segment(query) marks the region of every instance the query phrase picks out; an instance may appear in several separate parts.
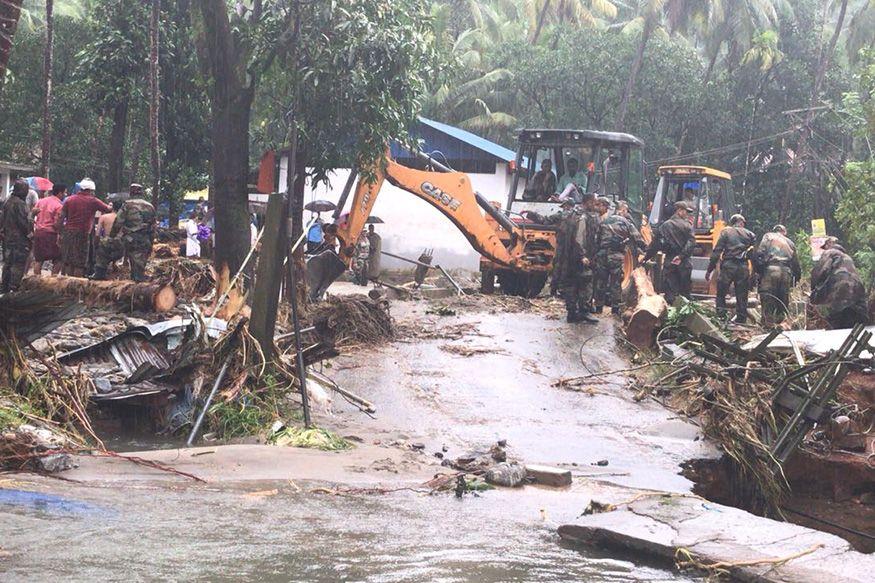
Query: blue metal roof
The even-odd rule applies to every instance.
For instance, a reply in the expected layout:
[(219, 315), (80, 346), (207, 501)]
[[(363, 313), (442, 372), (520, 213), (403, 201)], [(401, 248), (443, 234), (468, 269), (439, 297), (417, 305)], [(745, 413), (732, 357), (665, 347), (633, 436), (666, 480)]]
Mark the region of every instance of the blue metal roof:
[(456, 127), (419, 116), (419, 121), (424, 124), (443, 132), (453, 137), (485, 152), (503, 161), (508, 162), (516, 160), (516, 153), (512, 150), (506, 148), (472, 133)]
[[(415, 129), (412, 133), (414, 137), (418, 137), (424, 140), (424, 150), (429, 153), (434, 150), (441, 150), (449, 158), (467, 158), (472, 157), (481, 159), (490, 158), (500, 161), (509, 162), (515, 160), (516, 156), (515, 152), (474, 134), (456, 127), (419, 116), (418, 120), (422, 127)], [(445, 139), (435, 139), (434, 132), (444, 134), (456, 142), (455, 147)], [(468, 146), (479, 152), (464, 152), (470, 148), (459, 147), (464, 145)], [(453, 153), (444, 151), (446, 149), (459, 151)]]

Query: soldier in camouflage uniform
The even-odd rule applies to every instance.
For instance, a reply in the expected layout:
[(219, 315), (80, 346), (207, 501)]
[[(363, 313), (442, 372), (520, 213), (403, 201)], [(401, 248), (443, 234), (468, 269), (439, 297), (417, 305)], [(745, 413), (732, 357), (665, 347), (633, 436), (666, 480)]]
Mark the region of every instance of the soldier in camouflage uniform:
[(0, 293), (16, 291), (25, 273), (27, 261), (31, 250), (32, 225), (25, 200), (29, 191), (27, 182), (18, 179), (13, 186), (13, 191), (4, 204), (0, 216), (0, 238), (3, 244), (3, 270), (0, 282)]
[(559, 292), (565, 302), (568, 323), (584, 322), (597, 324), (597, 320), (589, 314), (593, 295), (593, 272), (597, 248), (598, 222), (593, 212), (585, 212), (592, 210), (593, 196), (588, 196), (585, 200), (583, 206), (575, 208), (573, 212), (568, 213), (560, 224), (557, 234), (557, 253), (554, 263), (554, 270)]
[(689, 299), (691, 294), (691, 280), (692, 270), (691, 257), (695, 247), (695, 234), (688, 214), (694, 210), (692, 203), (683, 200), (675, 203), (675, 214), (659, 226), (644, 259), (646, 261), (662, 251), (665, 255), (663, 267), (663, 289), (666, 301), (671, 305), (679, 294)]
[(834, 237), (829, 237), (824, 244), (822, 254), (812, 269), (811, 278), (811, 302), (818, 306), (832, 328), (837, 329), (851, 328), (858, 323), (867, 323), (868, 318), (865, 289), (852, 259)]
[[(612, 313), (618, 314), (620, 310), (620, 295), (623, 278), (623, 269), (624, 259), (627, 247), (631, 244), (634, 248), (633, 252), (644, 251), (646, 246), (642, 237), (631, 221), (620, 213), (604, 215), (601, 221), (596, 266), (596, 312), (601, 312), (605, 305), (610, 306)], [(599, 204), (606, 212), (609, 205), (607, 199), (600, 199)]]
[(801, 270), (795, 245), (786, 235), (786, 228), (779, 224), (774, 227), (773, 231), (764, 235), (754, 255), (754, 263), (760, 279), (758, 291), (763, 313), (763, 324), (770, 327), (780, 323), (788, 312), (790, 291), (796, 281), (801, 280)]
[(561, 264), (562, 260), (561, 253), (564, 250), (559, 247), (559, 235), (563, 221), (574, 213), (574, 201), (571, 199), (567, 199), (562, 202), (560, 211), (545, 218), (543, 223), (557, 228), (557, 247), (554, 256), (549, 285), (551, 296), (555, 296), (559, 294), (561, 271), (562, 273)]
[[(121, 248), (131, 264), (131, 279), (139, 282), (147, 280), (145, 273), (147, 260), (151, 253), (156, 219), (156, 213), (152, 204), (142, 198), (142, 186), (138, 184), (131, 184), (130, 193), (131, 198), (124, 203), (118, 213), (110, 233), (110, 238), (121, 242)], [(110, 262), (118, 258), (119, 247), (117, 242), (106, 247), (108, 253), (98, 256), (95, 267), (94, 279), (106, 279), (107, 268)]]
[(742, 324), (746, 323), (747, 317), (747, 307), (751, 273), (749, 268), (748, 259), (756, 240), (755, 234), (745, 228), (745, 218), (739, 214), (734, 214), (730, 220), (730, 225), (722, 230), (711, 255), (709, 264), (705, 276), (706, 281), (710, 281), (712, 274), (719, 262), (720, 268), (717, 284), (716, 297), (716, 308), (719, 315), (726, 316), (726, 296), (731, 285), (734, 285), (736, 301), (736, 322)]

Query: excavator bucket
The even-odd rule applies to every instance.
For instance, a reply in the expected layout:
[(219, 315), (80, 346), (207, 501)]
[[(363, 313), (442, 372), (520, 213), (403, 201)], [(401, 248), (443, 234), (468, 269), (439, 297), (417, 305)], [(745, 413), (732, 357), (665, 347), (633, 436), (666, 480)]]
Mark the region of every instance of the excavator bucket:
[(340, 277), (346, 270), (347, 266), (333, 250), (326, 250), (311, 257), (307, 262), (307, 282), (310, 300), (315, 302), (322, 297), (330, 285)]

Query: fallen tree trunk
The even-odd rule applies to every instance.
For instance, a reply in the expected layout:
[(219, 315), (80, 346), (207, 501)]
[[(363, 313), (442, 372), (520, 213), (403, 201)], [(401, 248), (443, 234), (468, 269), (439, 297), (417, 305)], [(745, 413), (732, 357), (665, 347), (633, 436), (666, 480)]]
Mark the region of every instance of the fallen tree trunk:
[(634, 346), (640, 349), (650, 348), (654, 344), (656, 331), (665, 318), (668, 306), (663, 296), (655, 291), (653, 284), (644, 267), (637, 267), (630, 275), (622, 290), (622, 295), (624, 302), (628, 308), (624, 315), (626, 337)]
[(77, 299), (89, 305), (123, 304), (133, 310), (164, 312), (175, 307), (177, 300), (176, 293), (170, 284), (158, 282), (146, 282), (142, 283), (118, 280), (98, 281), (78, 277), (53, 276), (49, 277), (31, 277), (22, 281), (21, 290), (40, 291)]

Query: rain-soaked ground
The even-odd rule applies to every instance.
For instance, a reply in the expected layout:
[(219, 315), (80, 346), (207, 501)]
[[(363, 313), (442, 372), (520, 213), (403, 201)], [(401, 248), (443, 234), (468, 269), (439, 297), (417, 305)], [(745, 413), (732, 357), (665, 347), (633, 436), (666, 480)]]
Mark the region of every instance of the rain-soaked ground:
[[(336, 399), (332, 414), (319, 413), (319, 424), (383, 447), (401, 441), (426, 445), (417, 463), (431, 474), (442, 470), (433, 454), (447, 447), (447, 457), (488, 447), (498, 439), (507, 439), (509, 456), (525, 462), (571, 466), (577, 477), (571, 489), (557, 490), (529, 486), (515, 490), (495, 490), (458, 500), (450, 494), (428, 495), (406, 490), (377, 495), (335, 495), (313, 490), (320, 485), (295, 479), (249, 483), (237, 473), (234, 481), (196, 485), (167, 480), (89, 481), (83, 485), (18, 476), (0, 479), (0, 578), (4, 581), (58, 579), (98, 580), (437, 581), (688, 581), (665, 566), (643, 563), (637, 558), (563, 546), (555, 527), (578, 516), (598, 488), (613, 488), (604, 481), (631, 487), (686, 491), (692, 485), (678, 474), (680, 461), (712, 453), (691, 427), (654, 403), (635, 403), (620, 374), (591, 387), (593, 395), (551, 387), (558, 378), (629, 367), (615, 349), (612, 320), (605, 317), (598, 326), (570, 326), (537, 314), (472, 311), (448, 318), (424, 314), (429, 304), (397, 304), (394, 309), (398, 319), (409, 324), (433, 320), (439, 328), (464, 323), (470, 333), (460, 340), (432, 339), (407, 340), (342, 356), (326, 372), (343, 386), (374, 402), (378, 412), (374, 420)], [(489, 348), (491, 352), (464, 358), (440, 348), (447, 345)], [(385, 484), (402, 487), (404, 466), (385, 467)], [(345, 454), (333, 454), (341, 465)]]

